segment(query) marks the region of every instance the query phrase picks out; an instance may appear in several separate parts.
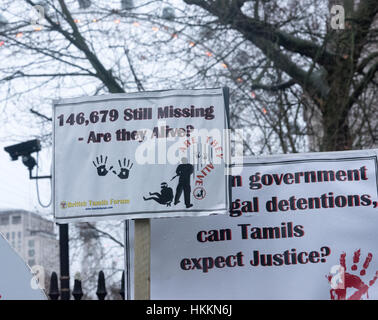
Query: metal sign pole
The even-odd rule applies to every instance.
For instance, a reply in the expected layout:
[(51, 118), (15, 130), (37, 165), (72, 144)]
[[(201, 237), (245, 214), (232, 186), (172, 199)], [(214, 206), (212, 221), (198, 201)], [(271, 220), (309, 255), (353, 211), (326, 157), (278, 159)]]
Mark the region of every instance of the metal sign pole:
[(125, 275), (126, 275), (124, 280), (125, 282), (126, 293), (125, 297), (126, 301), (131, 299), (131, 295), (130, 288), (131, 287), (130, 280), (130, 222), (129, 220), (125, 220), (125, 245), (124, 249), (125, 249), (124, 253), (125, 261)]
[(60, 257), (60, 269), (61, 291), (61, 300), (70, 300), (70, 286), (69, 265), (69, 247), (68, 240), (69, 242), (68, 229), (68, 224), (59, 224), (59, 235)]
[(134, 244), (134, 300), (150, 300), (150, 245), (151, 241), (150, 240), (151, 236), (150, 231), (150, 219), (135, 219)]

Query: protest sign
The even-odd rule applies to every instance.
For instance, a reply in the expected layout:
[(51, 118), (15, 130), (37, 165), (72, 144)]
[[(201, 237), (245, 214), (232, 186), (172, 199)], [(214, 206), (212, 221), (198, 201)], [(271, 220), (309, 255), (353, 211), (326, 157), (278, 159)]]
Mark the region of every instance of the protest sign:
[(0, 255), (1, 259), (0, 268), (0, 301), (5, 300), (47, 300), (46, 294), (39, 288), (45, 285), (43, 283), (38, 283), (38, 277), (32, 274), (32, 272), (22, 259), (12, 248), (6, 239), (5, 239), (0, 232)]
[[(56, 221), (62, 223), (113, 218), (125, 219), (207, 215), (215, 213), (227, 213), (229, 205), (229, 192), (228, 179), (225, 173), (227, 148), (227, 139), (224, 132), (228, 127), (227, 109), (228, 105), (228, 91), (224, 89), (208, 89), (206, 90), (175, 90), (126, 94), (118, 94), (62, 100), (54, 102), (54, 167), (53, 171), (54, 189), (54, 208)], [(216, 184), (218, 189), (210, 188)]]
[(232, 176), (232, 204), (229, 216), (153, 220), (151, 226), (151, 299), (378, 299), (378, 253), (377, 232), (378, 228), (377, 163), (377, 150), (299, 154), (266, 157), (244, 158), (244, 163), (234, 165), (242, 168), (242, 173)]

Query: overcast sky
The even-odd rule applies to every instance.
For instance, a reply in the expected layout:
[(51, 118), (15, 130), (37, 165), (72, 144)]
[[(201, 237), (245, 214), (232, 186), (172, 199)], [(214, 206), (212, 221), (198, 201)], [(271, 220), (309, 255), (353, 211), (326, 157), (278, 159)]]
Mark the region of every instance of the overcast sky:
[[(51, 217), (53, 216), (46, 213), (52, 212), (52, 208), (44, 209), (38, 204), (35, 180), (30, 180), (28, 171), (20, 159), (16, 161), (11, 161), (8, 153), (4, 151), (4, 147), (18, 143), (11, 140), (8, 142), (0, 143), (0, 209), (9, 208), (30, 210), (43, 212), (46, 217)], [(50, 200), (50, 185), (49, 181), (43, 181), (39, 181), (40, 196), (43, 204), (48, 204)], [(38, 174), (40, 175), (49, 175), (49, 160), (47, 156), (50, 150), (45, 150), (40, 157), (40, 165), (44, 170)]]

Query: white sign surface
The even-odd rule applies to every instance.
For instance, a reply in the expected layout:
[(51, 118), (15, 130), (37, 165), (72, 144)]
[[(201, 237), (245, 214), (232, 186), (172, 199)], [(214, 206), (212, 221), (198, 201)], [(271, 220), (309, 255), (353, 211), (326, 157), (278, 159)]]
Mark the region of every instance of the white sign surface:
[(56, 221), (61, 223), (102, 219), (110, 217), (124, 219), (207, 215), (215, 213), (228, 213), (228, 180), (225, 174), (226, 140), (224, 134), (227, 124), (228, 91), (221, 89), (209, 89), (207, 90), (176, 90), (127, 94), (117, 94), (61, 100), (54, 103), (54, 205)]
[(152, 299), (378, 299), (378, 241), (377, 150), (302, 154), (244, 159), (242, 174), (233, 176), (232, 209), (229, 216), (152, 220), (151, 277)]
[(0, 232), (0, 255), (1, 259), (0, 268), (0, 301), (5, 300), (46, 300), (47, 298), (41, 289), (39, 289), (36, 280), (33, 276), (32, 272), (19, 255), (13, 250), (8, 242)]

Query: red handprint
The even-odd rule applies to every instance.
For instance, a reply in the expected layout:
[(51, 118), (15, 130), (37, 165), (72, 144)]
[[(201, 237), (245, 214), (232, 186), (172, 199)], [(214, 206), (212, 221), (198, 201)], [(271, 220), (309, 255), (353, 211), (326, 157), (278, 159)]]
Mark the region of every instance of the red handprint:
[[(368, 268), (373, 256), (372, 253), (368, 253), (368, 254), (362, 266), (362, 269), (359, 273), (360, 276), (346, 272), (346, 253), (342, 253), (340, 256), (340, 265), (343, 270), (343, 283), (338, 285), (334, 290), (334, 288), (330, 290), (330, 295), (332, 300), (360, 300), (365, 293), (368, 299), (368, 291), (371, 286), (375, 283), (378, 278), (378, 271), (376, 271), (375, 275), (372, 280), (369, 281), (367, 285), (364, 281), (360, 278), (366, 275), (366, 269)], [(356, 265), (360, 262), (361, 250), (360, 250), (355, 251), (353, 257), (353, 264), (350, 270), (357, 272), (358, 266)], [(353, 294), (347, 297), (347, 289), (350, 288), (357, 289)], [(333, 275), (328, 275), (327, 278), (330, 283), (332, 282)]]

